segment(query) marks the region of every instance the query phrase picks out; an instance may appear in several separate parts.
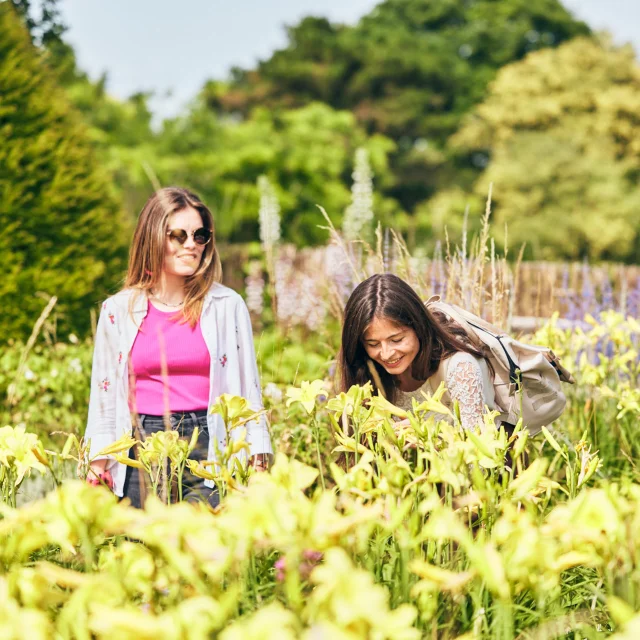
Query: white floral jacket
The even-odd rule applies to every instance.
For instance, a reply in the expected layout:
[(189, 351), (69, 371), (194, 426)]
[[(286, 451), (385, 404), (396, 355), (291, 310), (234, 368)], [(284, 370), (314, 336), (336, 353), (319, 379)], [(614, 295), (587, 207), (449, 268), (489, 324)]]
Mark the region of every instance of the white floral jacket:
[[(94, 456), (105, 447), (126, 434), (132, 434), (132, 419), (129, 407), (129, 376), (128, 367), (129, 355), (140, 326), (147, 312), (147, 297), (139, 296), (131, 307), (133, 290), (123, 290), (103, 303), (95, 338), (88, 419), (85, 438), (91, 440), (90, 456)], [(255, 411), (263, 408), (249, 313), (241, 296), (223, 285), (215, 284), (206, 295), (201, 316), (201, 329), (211, 360), (209, 403), (210, 407), (221, 394), (225, 393), (245, 397)], [(250, 447), (250, 456), (262, 453), (273, 454), (270, 437), (265, 418), (261, 416), (259, 420), (247, 423), (246, 439)], [(216, 460), (214, 437), (218, 440), (220, 449), (226, 445), (225, 431), (221, 416), (209, 413), (207, 420), (210, 437), (208, 460)], [(126, 470), (124, 465), (111, 459), (107, 466), (112, 473), (115, 494), (122, 497)], [(243, 450), (238, 456), (246, 460), (247, 453)], [(213, 487), (213, 483), (206, 480), (207, 486)]]

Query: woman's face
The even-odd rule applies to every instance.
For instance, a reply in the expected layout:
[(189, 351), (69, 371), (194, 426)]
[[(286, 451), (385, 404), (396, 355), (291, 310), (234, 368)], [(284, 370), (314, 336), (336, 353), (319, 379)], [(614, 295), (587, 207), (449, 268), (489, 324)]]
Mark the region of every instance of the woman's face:
[(167, 232), (176, 229), (181, 229), (187, 232), (187, 238), (182, 246), (177, 240), (171, 240), (167, 234), (165, 242), (165, 255), (163, 269), (166, 275), (186, 277), (193, 275), (198, 268), (206, 245), (199, 245), (194, 242), (193, 233), (204, 226), (200, 214), (194, 208), (188, 207), (171, 215), (168, 220)]
[(387, 318), (381, 318), (375, 317), (368, 327), (366, 328), (362, 337), (362, 341), (369, 358), (379, 364), (391, 375), (398, 376), (409, 370), (420, 349), (419, 341), (414, 330), (409, 327), (397, 324)]

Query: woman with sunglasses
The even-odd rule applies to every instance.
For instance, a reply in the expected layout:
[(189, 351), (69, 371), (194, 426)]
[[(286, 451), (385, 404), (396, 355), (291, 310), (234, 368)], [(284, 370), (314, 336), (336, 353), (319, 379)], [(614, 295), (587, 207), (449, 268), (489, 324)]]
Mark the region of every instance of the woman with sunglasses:
[[(200, 434), (191, 457), (200, 461), (216, 459), (216, 452), (226, 445), (225, 427), (219, 415), (208, 414), (208, 409), (222, 393), (245, 397), (255, 411), (263, 409), (249, 314), (243, 300), (237, 293), (221, 284), (221, 264), (215, 243), (213, 219), (210, 211), (196, 195), (185, 189), (170, 187), (156, 192), (143, 207), (133, 236), (128, 270), (123, 289), (102, 305), (95, 341), (88, 422), (85, 437), (89, 440), (91, 457), (124, 435), (131, 434), (142, 440), (153, 433), (169, 427), (190, 440), (196, 426)], [(142, 473), (109, 457), (92, 461), (88, 480), (107, 482), (118, 496), (129, 498), (134, 506), (142, 507), (147, 493)], [(245, 426), (251, 464), (258, 470), (264, 469), (272, 449), (266, 422), (263, 416)], [(204, 500), (215, 506), (219, 500), (211, 481), (203, 481), (186, 470), (183, 477), (183, 499)], [(242, 449), (237, 458), (246, 462), (247, 453)], [(137, 447), (133, 447), (129, 454), (133, 459)]]

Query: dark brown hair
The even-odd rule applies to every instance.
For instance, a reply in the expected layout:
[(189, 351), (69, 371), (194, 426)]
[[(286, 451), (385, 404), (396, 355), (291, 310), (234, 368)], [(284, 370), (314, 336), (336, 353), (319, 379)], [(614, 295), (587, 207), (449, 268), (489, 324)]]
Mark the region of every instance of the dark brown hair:
[(386, 273), (373, 275), (358, 285), (350, 296), (345, 308), (342, 335), (342, 346), (339, 358), (342, 391), (346, 391), (354, 384), (363, 385), (370, 381), (376, 391), (378, 386), (368, 367), (374, 366), (383, 387), (382, 392), (392, 402), (396, 401), (397, 391), (393, 377), (382, 367), (368, 358), (363, 342), (364, 333), (374, 318), (383, 318), (414, 330), (419, 341), (419, 350), (412, 364), (412, 377), (417, 380), (426, 380), (436, 372), (442, 359), (462, 350), (476, 357), (485, 356), (469, 342), (464, 331), (439, 312), (431, 313), (415, 291), (405, 282), (395, 275)]

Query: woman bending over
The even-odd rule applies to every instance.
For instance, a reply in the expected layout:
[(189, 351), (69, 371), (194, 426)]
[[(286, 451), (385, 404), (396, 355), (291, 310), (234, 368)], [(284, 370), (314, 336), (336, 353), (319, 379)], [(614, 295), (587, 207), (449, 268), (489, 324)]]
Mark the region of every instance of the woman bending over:
[(423, 401), (422, 391), (430, 396), (443, 380), (448, 391), (442, 402), (452, 408), (454, 402), (458, 402), (462, 427), (472, 429), (482, 424), (484, 411), (495, 409), (492, 372), (483, 354), (466, 340), (464, 331), (448, 320), (443, 314), (430, 312), (414, 290), (404, 281), (392, 274), (376, 274), (359, 284), (351, 295), (345, 308), (340, 359), (342, 379), (340, 384), (345, 392), (354, 384), (362, 385), (370, 381), (375, 389), (381, 384), (380, 392), (395, 405), (407, 410), (412, 409), (412, 398)]

